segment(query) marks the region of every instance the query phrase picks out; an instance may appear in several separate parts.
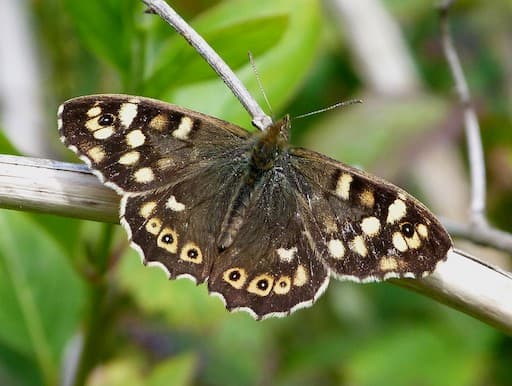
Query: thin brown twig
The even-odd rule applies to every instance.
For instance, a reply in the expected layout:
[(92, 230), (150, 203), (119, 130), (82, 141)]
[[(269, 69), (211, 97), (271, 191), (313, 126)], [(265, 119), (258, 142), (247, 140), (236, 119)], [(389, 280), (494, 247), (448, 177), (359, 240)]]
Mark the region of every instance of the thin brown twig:
[(469, 224), (462, 224), (447, 220), (443, 221), (451, 234), (471, 240), (479, 244), (490, 246), (512, 254), (512, 234), (496, 229), (489, 225), (486, 216), (486, 188), (485, 165), (481, 135), (477, 116), (471, 102), (470, 92), (453, 40), (448, 23), (449, 11), (455, 0), (444, 0), (438, 6), (443, 48), (453, 76), (458, 96), (464, 111), (464, 124), (468, 149), (471, 181), (471, 197), (470, 220)]
[(448, 18), (449, 10), (454, 2), (453, 0), (445, 0), (438, 5), (441, 33), (441, 39), (444, 52), (454, 79), (456, 90), (460, 100), (464, 113), (464, 122), (469, 158), (469, 163), (471, 182), (471, 205), (470, 210), (471, 222), (478, 226), (487, 224), (486, 217), (486, 189), (485, 166), (480, 129), (476, 113), (471, 103), (471, 98), (469, 88), (461, 65), (460, 60), (454, 45), (452, 35), (450, 31)]
[(468, 240), (476, 244), (500, 250), (509, 254), (512, 254), (512, 235), (509, 233), (492, 227), (487, 225), (483, 225), (477, 226), (472, 223), (463, 223), (444, 218), (441, 219), (443, 224), (452, 237)]

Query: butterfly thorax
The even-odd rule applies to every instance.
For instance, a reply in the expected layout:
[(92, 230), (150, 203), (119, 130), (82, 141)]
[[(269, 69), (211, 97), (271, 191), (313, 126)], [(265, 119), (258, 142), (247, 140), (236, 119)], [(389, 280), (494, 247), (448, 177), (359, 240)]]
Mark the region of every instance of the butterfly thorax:
[(223, 250), (229, 247), (233, 242), (237, 233), (245, 222), (245, 214), (246, 210), (250, 205), (257, 187), (261, 182), (265, 174), (270, 172), (274, 167), (277, 161), (287, 149), (288, 144), (289, 116), (286, 117), (270, 126), (268, 129), (254, 137), (254, 144), (249, 150), (249, 158), (248, 167), (240, 184), (236, 189), (227, 211), (225, 215), (217, 242), (219, 249)]

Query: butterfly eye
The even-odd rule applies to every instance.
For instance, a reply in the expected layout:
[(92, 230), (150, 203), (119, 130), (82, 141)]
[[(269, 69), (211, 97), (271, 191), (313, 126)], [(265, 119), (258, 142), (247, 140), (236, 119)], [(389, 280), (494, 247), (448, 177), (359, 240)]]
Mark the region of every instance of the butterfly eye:
[(102, 126), (110, 126), (114, 121), (114, 116), (111, 114), (103, 114), (98, 120), (98, 124)]
[(414, 236), (415, 231), (413, 225), (410, 223), (404, 223), (402, 224), (401, 225), (401, 231), (404, 236), (410, 238)]

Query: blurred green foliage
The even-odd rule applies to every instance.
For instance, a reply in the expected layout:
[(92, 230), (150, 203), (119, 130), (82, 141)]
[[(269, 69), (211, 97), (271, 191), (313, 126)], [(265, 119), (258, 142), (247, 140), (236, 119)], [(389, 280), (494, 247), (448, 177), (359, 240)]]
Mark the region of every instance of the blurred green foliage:
[[(135, 253), (127, 248), (124, 232), (109, 225), (3, 210), (0, 214), (0, 385), (56, 385), (72, 373), (74, 355), (84, 342), (83, 358), (78, 361), (76, 384), (101, 385), (392, 385), (512, 385), (512, 340), (482, 323), (418, 295), (387, 284), (332, 283), (326, 294), (312, 307), (284, 319), (256, 322), (245, 314), (228, 314), (219, 300), (208, 296), (205, 287), (181, 280), (169, 282), (160, 270), (143, 267)], [(31, 10), (46, 70), (50, 120), (58, 103), (73, 96), (106, 92), (131, 93), (160, 98), (250, 127), (248, 116), (232, 95), (194, 51), (156, 16), (143, 14), (143, 4), (136, 0), (49, 0), (31, 2)], [(275, 112), (303, 113), (364, 92), (349, 49), (333, 32), (324, 10), (316, 0), (243, 0), (221, 1), (196, 0), (171, 2), (232, 67), (260, 102), (262, 98), (246, 56), (251, 50), (270, 102)], [(336, 119), (317, 117), (297, 122), (293, 140), (324, 151), (346, 162), (364, 165), (369, 169), (388, 158), (402, 159), (410, 145), (438, 127), (450, 112), (451, 78), (440, 49), (437, 20), (431, 2), (387, 0), (383, 2), (401, 26), (427, 92), (413, 101), (368, 102), (364, 107), (348, 107)], [(505, 48), (510, 45), (511, 2), (489, 3), (462, 0), (453, 14), (452, 25), (481, 118), (489, 170), (490, 200), (494, 220), (510, 231), (512, 227), (512, 183), (501, 180), (503, 175), (512, 176), (512, 137), (510, 133), (511, 70)], [(0, 149), (5, 153), (16, 153), (1, 134)], [(50, 133), (57, 144), (57, 131)]]

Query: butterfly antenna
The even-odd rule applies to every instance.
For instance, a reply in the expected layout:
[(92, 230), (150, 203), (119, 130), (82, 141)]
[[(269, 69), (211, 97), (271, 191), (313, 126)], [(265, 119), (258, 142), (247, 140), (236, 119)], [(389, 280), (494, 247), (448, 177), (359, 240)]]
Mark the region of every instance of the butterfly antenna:
[(363, 102), (362, 100), (358, 99), (355, 99), (346, 101), (342, 102), (339, 102), (335, 104), (325, 108), (317, 110), (304, 114), (295, 117), (295, 119), (303, 118), (306, 117), (324, 112), (335, 109), (339, 107), (343, 107), (348, 105), (357, 104), (362, 104)]
[(249, 50), (248, 55), (250, 64), (255, 75), (260, 92), (263, 96), (267, 106), (270, 112), (271, 116), (274, 116), (272, 108), (265, 92), (263, 86), (261, 82), (261, 77), (260, 79), (259, 73), (255, 64), (254, 58), (251, 52)]

